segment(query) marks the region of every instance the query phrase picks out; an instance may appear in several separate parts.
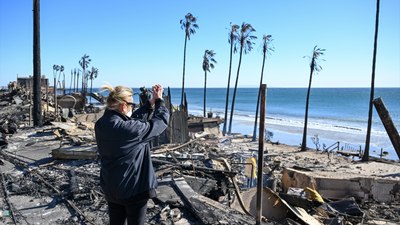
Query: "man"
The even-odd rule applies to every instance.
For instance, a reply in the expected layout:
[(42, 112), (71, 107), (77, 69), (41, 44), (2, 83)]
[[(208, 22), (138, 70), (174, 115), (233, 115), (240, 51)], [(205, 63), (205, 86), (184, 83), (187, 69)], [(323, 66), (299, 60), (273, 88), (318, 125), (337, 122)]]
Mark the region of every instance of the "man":
[[(100, 184), (104, 192), (109, 208), (110, 224), (115, 225), (124, 224), (127, 219), (128, 225), (139, 224), (144, 224), (145, 217), (148, 199), (156, 197), (155, 191), (157, 183), (151, 159), (150, 146), (151, 140), (162, 133), (168, 125), (169, 118), (169, 114), (168, 110), (165, 106), (162, 97), (163, 89), (161, 85), (152, 86), (153, 94), (152, 98), (132, 114), (133, 104), (134, 106), (132, 89), (122, 86), (112, 87), (107, 85), (102, 87), (102, 90), (109, 90), (106, 109), (103, 116), (96, 122), (95, 127), (96, 140), (101, 161)], [(147, 120), (133, 118), (142, 118), (142, 114), (150, 115), (154, 108), (154, 112), (151, 119)]]

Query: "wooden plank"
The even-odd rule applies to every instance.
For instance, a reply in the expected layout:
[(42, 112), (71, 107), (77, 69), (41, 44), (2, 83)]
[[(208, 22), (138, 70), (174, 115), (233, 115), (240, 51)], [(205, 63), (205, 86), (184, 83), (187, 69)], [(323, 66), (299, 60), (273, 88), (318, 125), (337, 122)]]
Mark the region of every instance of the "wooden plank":
[(55, 159), (96, 159), (98, 154), (97, 153), (97, 146), (93, 145), (93, 146), (82, 147), (78, 147), (70, 146), (65, 148), (61, 148), (52, 150), (52, 157)]

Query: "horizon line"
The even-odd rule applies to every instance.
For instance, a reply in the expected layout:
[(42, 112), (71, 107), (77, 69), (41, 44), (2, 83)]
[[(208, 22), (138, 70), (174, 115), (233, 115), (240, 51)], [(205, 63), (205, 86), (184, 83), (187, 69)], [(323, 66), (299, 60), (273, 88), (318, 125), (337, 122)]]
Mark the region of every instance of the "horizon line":
[[(367, 88), (371, 88), (369, 87), (311, 87), (311, 89), (316, 88), (326, 89), (331, 88), (344, 88), (342, 89), (351, 88), (361, 88), (359, 89)], [(267, 87), (267, 89), (270, 88), (289, 88), (294, 89), (299, 88), (303, 88), (307, 89), (309, 87), (282, 87), (276, 86), (278, 87)], [(207, 89), (226, 89), (226, 87), (207, 87)], [(375, 87), (375, 89), (378, 88), (400, 88), (400, 86), (398, 87), (394, 87), (383, 86), (379, 87)], [(185, 87), (185, 89), (191, 89), (195, 88), (200, 89), (198, 88), (202, 89), (205, 87)], [(237, 87), (238, 89), (241, 88), (259, 88), (255, 86), (249, 86), (247, 87)], [(177, 89), (181, 89), (183, 87), (169, 87), (169, 88)], [(163, 88), (166, 89), (168, 88), (168, 86), (167, 86)], [(130, 87), (133, 88), (141, 88), (139, 87)], [(230, 87), (230, 89), (234, 89), (234, 87)], [(99, 87), (92, 87), (95, 88), (101, 88)], [(141, 87), (143, 87), (142, 85)]]

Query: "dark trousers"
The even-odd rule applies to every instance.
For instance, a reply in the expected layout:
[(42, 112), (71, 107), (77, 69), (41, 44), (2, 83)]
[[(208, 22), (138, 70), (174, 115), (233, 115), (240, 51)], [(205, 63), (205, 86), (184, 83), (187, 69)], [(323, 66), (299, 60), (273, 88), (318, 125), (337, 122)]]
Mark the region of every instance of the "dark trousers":
[(108, 201), (109, 213), (110, 221), (110, 225), (124, 225), (126, 220), (128, 225), (143, 225), (145, 220), (146, 213), (147, 207), (147, 203), (148, 199), (140, 201), (134, 203), (126, 204), (122, 205), (114, 203)]

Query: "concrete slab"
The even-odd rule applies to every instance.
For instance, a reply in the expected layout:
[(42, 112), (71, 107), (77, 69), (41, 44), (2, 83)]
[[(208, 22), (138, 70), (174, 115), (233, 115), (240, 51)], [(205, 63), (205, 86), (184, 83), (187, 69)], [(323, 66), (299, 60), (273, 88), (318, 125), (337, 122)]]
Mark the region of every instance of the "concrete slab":
[(282, 183), (284, 190), (287, 191), (289, 187), (294, 187), (303, 188), (310, 187), (317, 190), (323, 197), (335, 199), (340, 199), (350, 197), (354, 197), (359, 200), (373, 200), (379, 202), (389, 203), (397, 201), (400, 201), (400, 180), (380, 177), (362, 176), (358, 174), (345, 174), (338, 172), (324, 172), (302, 171), (289, 168), (283, 169)]

